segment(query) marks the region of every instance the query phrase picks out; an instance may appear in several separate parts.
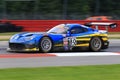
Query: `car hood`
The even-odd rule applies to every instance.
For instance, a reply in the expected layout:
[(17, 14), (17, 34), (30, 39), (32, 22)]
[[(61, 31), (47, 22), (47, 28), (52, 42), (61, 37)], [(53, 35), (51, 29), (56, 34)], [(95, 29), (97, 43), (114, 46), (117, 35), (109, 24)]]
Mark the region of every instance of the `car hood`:
[[(28, 41), (38, 38), (42, 37), (43, 33), (44, 35), (48, 33), (44, 32), (21, 32), (23, 33), (19, 33), (12, 36), (9, 41), (16, 42), (21, 42)], [(27, 41), (27, 39), (28, 39), (28, 40)]]
[(42, 38), (44, 36), (49, 36), (53, 41), (57, 41), (61, 40), (66, 36), (61, 34), (57, 34), (42, 32), (21, 32), (23, 33), (19, 33), (14, 35), (10, 38), (9, 42), (11, 42), (16, 43), (14, 42), (18, 43), (25, 42), (34, 41), (39, 42), (40, 38)]
[(30, 36), (39, 35), (48, 34), (45, 32), (24, 32), (22, 33), (16, 34), (23, 37)]

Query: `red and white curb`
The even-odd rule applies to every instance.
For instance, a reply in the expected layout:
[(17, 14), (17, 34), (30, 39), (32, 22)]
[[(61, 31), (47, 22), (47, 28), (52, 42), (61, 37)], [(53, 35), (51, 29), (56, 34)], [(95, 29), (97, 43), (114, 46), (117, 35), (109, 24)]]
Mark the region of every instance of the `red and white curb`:
[(52, 57), (59, 56), (57, 57), (61, 56), (59, 57), (66, 56), (113, 56), (120, 55), (120, 52), (78, 52), (80, 53), (76, 52), (75, 53), (73, 52), (69, 53), (45, 53), (47, 54), (43, 53), (35, 53), (25, 54), (27, 53), (23, 54), (25, 53), (20, 54), (16, 53), (12, 54), (0, 54), (0, 58), (24, 58), (37, 57)]
[(0, 54), (0, 58), (24, 58), (37, 57), (48, 57), (57, 56), (53, 54), (48, 54), (40, 53), (42, 54), (38, 53), (32, 53), (28, 54), (24, 53), (20, 54), (16, 53), (11, 53), (13, 54)]
[(83, 52), (81, 53), (53, 53), (54, 55), (59, 56), (107, 56), (120, 55), (120, 52)]

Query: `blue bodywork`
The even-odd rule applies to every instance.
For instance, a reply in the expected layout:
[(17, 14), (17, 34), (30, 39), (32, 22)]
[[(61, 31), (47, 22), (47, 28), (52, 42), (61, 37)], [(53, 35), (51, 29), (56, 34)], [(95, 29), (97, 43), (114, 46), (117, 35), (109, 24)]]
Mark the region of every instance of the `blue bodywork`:
[[(64, 47), (63, 40), (65, 38), (74, 37), (78, 37), (78, 38), (80, 37), (92, 34), (100, 33), (99, 30), (93, 29), (89, 27), (83, 25), (77, 24), (59, 24), (62, 25), (62, 28), (65, 27), (65, 32), (63, 33), (60, 32), (59, 34), (59, 32), (60, 30), (57, 31), (57, 29), (52, 31), (56, 31), (56, 33), (54, 32), (51, 31), (53, 30), (46, 32), (24, 32), (16, 34), (11, 37), (9, 41), (9, 46), (8, 51), (39, 51), (40, 49), (39, 50), (40, 45), (39, 45), (41, 41), (42, 38), (45, 37), (49, 37), (51, 40), (54, 46), (59, 47)], [(74, 28), (80, 28), (85, 29), (85, 31), (78, 34), (72, 34), (72, 31), (70, 31)], [(60, 28), (62, 31), (61, 27), (60, 25)], [(88, 37), (90, 36), (86, 36)]]

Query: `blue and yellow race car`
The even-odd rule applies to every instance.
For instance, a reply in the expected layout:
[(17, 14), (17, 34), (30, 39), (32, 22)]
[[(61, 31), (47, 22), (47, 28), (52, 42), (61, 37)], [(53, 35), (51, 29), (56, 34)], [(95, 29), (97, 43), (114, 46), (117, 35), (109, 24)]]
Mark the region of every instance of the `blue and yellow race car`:
[(25, 52), (36, 51), (40, 51), (45, 53), (53, 51), (59, 51), (63, 50), (67, 51), (72, 50), (81, 50), (83, 48), (87, 48), (92, 51), (101, 51), (99, 50), (108, 48), (109, 45), (107, 31), (94, 29), (90, 27), (84, 25), (76, 24), (59, 24), (48, 31), (46, 32), (24, 32), (16, 34), (11, 37), (9, 41), (9, 46), (8, 51)]

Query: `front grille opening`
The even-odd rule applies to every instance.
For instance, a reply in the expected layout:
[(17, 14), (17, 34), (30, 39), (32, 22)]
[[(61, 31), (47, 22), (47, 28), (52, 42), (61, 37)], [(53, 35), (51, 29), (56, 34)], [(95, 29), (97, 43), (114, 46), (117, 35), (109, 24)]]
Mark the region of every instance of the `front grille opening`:
[(25, 45), (20, 43), (9, 43), (9, 48), (12, 50), (21, 50), (25, 49)]

